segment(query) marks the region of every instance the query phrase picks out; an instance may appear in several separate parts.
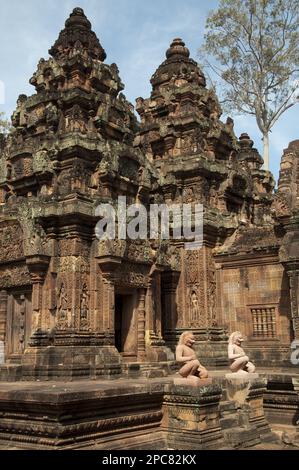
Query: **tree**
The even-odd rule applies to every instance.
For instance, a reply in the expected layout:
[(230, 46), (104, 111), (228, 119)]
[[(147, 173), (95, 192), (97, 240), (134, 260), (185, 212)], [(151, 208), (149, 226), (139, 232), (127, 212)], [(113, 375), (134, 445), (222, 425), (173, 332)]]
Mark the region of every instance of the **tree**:
[(201, 54), (214, 57), (215, 61), (205, 59), (205, 63), (224, 81), (226, 85), (223, 92), (224, 106), (226, 110), (255, 116), (258, 127), (262, 134), (263, 140), (263, 155), (266, 169), (269, 170), (269, 133), (282, 114), (290, 108), (298, 101), (299, 69), (299, 0), (221, 0), (218, 10), (214, 10), (209, 14), (206, 25), (205, 43), (201, 49)]
[(0, 134), (5, 135), (9, 132), (11, 126), (9, 121), (5, 118), (5, 116), (3, 112), (0, 112)]

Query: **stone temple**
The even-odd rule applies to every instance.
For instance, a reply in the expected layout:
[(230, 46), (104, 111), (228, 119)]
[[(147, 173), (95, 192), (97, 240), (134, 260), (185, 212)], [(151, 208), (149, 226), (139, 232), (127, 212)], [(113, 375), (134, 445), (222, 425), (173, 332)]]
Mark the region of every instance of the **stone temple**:
[[(166, 53), (166, 58), (151, 77), (152, 92), (149, 98), (136, 100), (137, 119), (132, 105), (125, 98), (117, 66), (105, 64), (106, 54), (82, 9), (75, 8), (49, 52), (50, 59), (41, 59), (30, 81), (35, 90), (33, 96), (20, 95), (12, 118), (13, 130), (0, 142), (0, 448), (10, 448), (187, 449), (253, 447), (273, 448), (298, 442), (299, 398), (299, 368), (291, 362), (292, 346), (299, 340), (299, 140), (293, 141), (283, 153), (277, 191), (271, 173), (263, 169), (263, 160), (247, 133), (235, 137), (233, 120), (221, 121), (221, 108), (214, 92), (207, 88), (205, 76), (181, 39), (174, 39)], [(127, 204), (132, 204), (203, 205), (203, 245), (197, 249), (189, 249), (183, 237), (99, 240), (94, 229), (99, 220), (97, 209), (102, 203), (117, 206), (119, 196), (126, 197)], [(177, 371), (174, 353), (180, 335), (188, 329), (195, 334), (198, 358), (211, 372), (213, 384), (200, 388), (175, 386), (173, 379)], [(259, 377), (249, 381), (239, 394), (224, 376), (229, 371), (227, 348), (229, 333), (240, 330), (246, 337), (246, 351), (257, 367)]]

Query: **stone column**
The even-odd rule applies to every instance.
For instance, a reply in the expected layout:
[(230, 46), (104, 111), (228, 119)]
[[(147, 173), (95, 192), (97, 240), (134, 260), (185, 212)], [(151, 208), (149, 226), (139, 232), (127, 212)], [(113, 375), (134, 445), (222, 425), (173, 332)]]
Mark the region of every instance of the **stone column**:
[(143, 288), (139, 290), (139, 294), (138, 317), (138, 321), (137, 344), (137, 355), (138, 360), (142, 360), (144, 359), (146, 354), (145, 331), (145, 321), (146, 317), (145, 304), (146, 290), (147, 289)]

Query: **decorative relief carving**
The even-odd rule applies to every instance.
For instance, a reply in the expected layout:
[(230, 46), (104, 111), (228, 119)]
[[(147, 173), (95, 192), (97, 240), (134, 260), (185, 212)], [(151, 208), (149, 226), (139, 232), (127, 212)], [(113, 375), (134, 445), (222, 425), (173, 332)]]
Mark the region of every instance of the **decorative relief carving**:
[(298, 293), (299, 285), (299, 271), (295, 270), (293, 270), (288, 272), (290, 287), (291, 310), (293, 326), (295, 337), (297, 340), (299, 337), (299, 302), (298, 297), (299, 297)]
[(19, 286), (31, 285), (32, 281), (31, 276), (27, 267), (28, 266), (11, 266), (13, 267), (0, 268), (0, 288), (2, 289)]
[(65, 257), (60, 258), (60, 272), (63, 273), (70, 273), (74, 272), (87, 273), (89, 272), (89, 261), (85, 258), (81, 256), (63, 256)]
[(146, 287), (149, 285), (150, 281), (149, 271), (149, 267), (144, 266), (136, 265), (132, 263), (123, 263), (122, 266), (121, 272), (117, 272), (115, 282), (119, 285), (139, 287)]
[(206, 273), (208, 284), (207, 290), (208, 306), (208, 322), (209, 326), (217, 326), (217, 319), (216, 290), (217, 286), (216, 281), (216, 271), (215, 264), (213, 258), (212, 252), (209, 250), (207, 258), (207, 275)]
[(196, 324), (199, 322), (200, 318), (200, 314), (199, 303), (197, 294), (194, 290), (191, 292), (190, 301), (190, 320), (191, 324)]
[(20, 298), (21, 306), (20, 304), (18, 323), (19, 331), (18, 335), (19, 345), (19, 352), (22, 353), (24, 349), (25, 335), (25, 330), (26, 316), (25, 318), (26, 310), (26, 306), (25, 304), (26, 300), (24, 295), (21, 295)]
[(274, 201), (273, 200), (272, 210), (276, 216), (277, 217), (289, 217), (291, 214), (291, 206), (290, 202), (286, 197), (281, 194), (277, 195), (276, 194)]
[(80, 239), (60, 239), (58, 245), (58, 256), (63, 257), (76, 256), (80, 256), (84, 258), (88, 258), (90, 249), (89, 244)]
[(191, 251), (186, 253), (185, 258), (186, 280), (187, 285), (193, 285), (198, 283), (199, 281), (199, 255), (198, 251)]
[(90, 325), (89, 316), (89, 294), (88, 290), (87, 285), (88, 284), (84, 283), (81, 293), (80, 298), (80, 329), (83, 330), (89, 330)]
[(70, 312), (68, 308), (68, 297), (64, 282), (62, 282), (59, 289), (58, 294), (58, 298), (56, 314), (56, 328), (59, 330), (65, 330), (71, 327), (71, 321)]
[(17, 222), (8, 222), (4, 223), (0, 223), (0, 247), (1, 245), (0, 254), (0, 262), (15, 260), (24, 257), (23, 246), (23, 232), (19, 223)]

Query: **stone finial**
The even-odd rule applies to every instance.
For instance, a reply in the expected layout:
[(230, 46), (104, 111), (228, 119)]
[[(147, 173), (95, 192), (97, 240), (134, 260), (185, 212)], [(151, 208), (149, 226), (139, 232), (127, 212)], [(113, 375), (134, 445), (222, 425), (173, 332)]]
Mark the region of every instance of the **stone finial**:
[(254, 143), (253, 141), (247, 133), (242, 133), (239, 139), (239, 143), (241, 148), (243, 149), (248, 148), (252, 148)]
[(254, 143), (253, 141), (247, 133), (242, 133), (240, 137), (238, 142), (240, 147), (239, 156), (239, 160), (244, 161), (246, 161), (252, 169), (258, 169), (262, 167), (263, 163), (263, 159), (256, 148), (253, 148)]
[(178, 38), (175, 38), (172, 42), (169, 49), (167, 50), (166, 55), (167, 59), (168, 59), (173, 56), (178, 55), (183, 56), (189, 59), (190, 53), (189, 49), (185, 46), (185, 44), (182, 39)]
[(69, 52), (75, 45), (80, 43), (83, 49), (85, 49), (92, 58), (102, 61), (106, 60), (106, 54), (99, 41), (96, 35), (91, 28), (91, 24), (87, 17), (86, 17), (82, 8), (78, 7), (74, 9), (65, 23), (65, 28), (60, 32), (59, 36), (54, 45), (49, 51), (49, 54), (53, 56), (56, 60), (64, 57), (68, 57)]
[(84, 28), (85, 29), (91, 30), (91, 25), (90, 21), (86, 17), (83, 9), (76, 7), (78, 8), (74, 8), (68, 19), (66, 20), (65, 25), (66, 28), (75, 26)]

